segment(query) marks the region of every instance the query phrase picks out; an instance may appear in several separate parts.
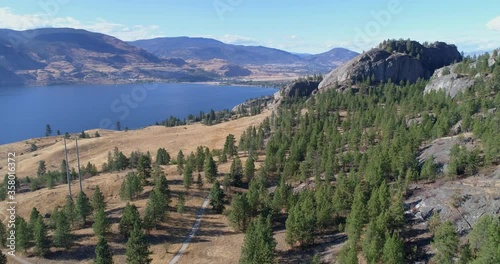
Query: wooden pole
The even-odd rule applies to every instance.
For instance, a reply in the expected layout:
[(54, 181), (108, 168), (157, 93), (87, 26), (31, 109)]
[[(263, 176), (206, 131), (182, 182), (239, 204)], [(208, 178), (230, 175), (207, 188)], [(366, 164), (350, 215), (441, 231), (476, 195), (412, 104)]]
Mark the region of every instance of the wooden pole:
[(64, 137), (65, 156), (66, 164), (66, 171), (68, 184), (69, 190), (69, 194), (70, 198), (72, 196), (71, 189), (71, 183), (70, 179), (69, 170), (68, 158), (66, 142), (66, 137)]

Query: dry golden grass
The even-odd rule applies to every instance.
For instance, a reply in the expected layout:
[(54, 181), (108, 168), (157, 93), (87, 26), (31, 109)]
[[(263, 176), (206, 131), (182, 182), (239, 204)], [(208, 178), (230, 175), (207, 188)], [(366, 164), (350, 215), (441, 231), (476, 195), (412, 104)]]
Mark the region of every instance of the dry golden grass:
[[(242, 133), (248, 126), (260, 124), (271, 112), (265, 112), (257, 116), (243, 118), (213, 126), (194, 125), (170, 128), (156, 126), (134, 131), (122, 132), (98, 130), (102, 137), (79, 140), (80, 162), (85, 165), (89, 161), (100, 166), (107, 158), (107, 153), (116, 146), (128, 156), (133, 150), (150, 151), (154, 157), (158, 148), (165, 147), (174, 158), (179, 149), (186, 153), (196, 150), (197, 146), (203, 145), (213, 149), (222, 148), (227, 134), (234, 134), (238, 140)], [(194, 187), (189, 191), (186, 202), (186, 212), (182, 216), (175, 211), (179, 193), (186, 191), (182, 185), (182, 176), (177, 174), (175, 165), (164, 166), (173, 195), (169, 220), (158, 229), (151, 232), (151, 246), (153, 263), (166, 263), (175, 255), (188, 233), (195, 219), (196, 214), (211, 187), (207, 183), (200, 191)], [(229, 226), (225, 216), (213, 214), (208, 208), (198, 233), (178, 263), (236, 263), (239, 258), (241, 246), (243, 242), (243, 234), (234, 232)], [(46, 160), (48, 170), (58, 170), (64, 156), (62, 139), (60, 136), (35, 139), (0, 146), (0, 156), (7, 157), (7, 152), (17, 152), (17, 177), (35, 176), (38, 160)], [(120, 185), (127, 172), (107, 173), (83, 180), (83, 190), (91, 198), (97, 185), (106, 197), (108, 217), (112, 220), (112, 233), (108, 239), (113, 250), (115, 263), (125, 263), (125, 241), (118, 236), (118, 223), (126, 203), (119, 198)], [(29, 253), (21, 256), (33, 263), (92, 263), (93, 250), (97, 241), (92, 228), (89, 226), (74, 232), (79, 237), (69, 252), (53, 248), (50, 256), (46, 259), (31, 257)], [(32, 208), (36, 207), (42, 214), (51, 213), (55, 207), (64, 205), (68, 191), (68, 185), (61, 185), (51, 189), (46, 188), (33, 192), (17, 194), (17, 214), (27, 219)], [(150, 187), (146, 187), (140, 199), (133, 201), (143, 216)], [(70, 166), (76, 167), (75, 147), (73, 141), (68, 141)], [(7, 174), (6, 158), (0, 161), (0, 173)], [(219, 165), (219, 172), (224, 173), (229, 172), (229, 163)], [(5, 219), (6, 202), (0, 202), (1, 219)], [(72, 187), (74, 199), (79, 190), (78, 181), (74, 181)], [(40, 148), (34, 152), (28, 152), (31, 143), (35, 143)], [(86, 131), (93, 136), (94, 131)]]

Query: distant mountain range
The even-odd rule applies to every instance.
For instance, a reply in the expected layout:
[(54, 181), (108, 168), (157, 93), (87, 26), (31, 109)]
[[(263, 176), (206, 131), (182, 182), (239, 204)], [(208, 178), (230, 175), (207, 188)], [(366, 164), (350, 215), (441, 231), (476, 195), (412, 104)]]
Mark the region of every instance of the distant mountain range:
[(212, 39), (182, 37), (141, 40), (127, 43), (111, 36), (77, 29), (65, 28), (47, 28), (23, 31), (0, 29), (0, 86), (52, 85), (57, 84), (95, 84), (172, 81), (208, 81), (232, 78), (257, 78), (261, 76), (272, 77), (297, 76), (315, 73), (325, 73), (358, 54), (345, 49), (334, 49), (328, 52), (316, 55), (297, 55), (282, 50), (264, 47), (232, 45)]
[(265, 65), (276, 64), (301, 65), (312, 72), (326, 72), (339, 65), (353, 58), (360, 54), (343, 48), (336, 48), (324, 53), (315, 55), (309, 54), (295, 54), (282, 50), (260, 46), (248, 46), (227, 44), (217, 40), (206, 38), (174, 37), (172, 38), (160, 38), (134, 41), (129, 43), (163, 58), (180, 58), (186, 60), (190, 60), (207, 61), (217, 59), (226, 61), (230, 63), (242, 66), (249, 65)]

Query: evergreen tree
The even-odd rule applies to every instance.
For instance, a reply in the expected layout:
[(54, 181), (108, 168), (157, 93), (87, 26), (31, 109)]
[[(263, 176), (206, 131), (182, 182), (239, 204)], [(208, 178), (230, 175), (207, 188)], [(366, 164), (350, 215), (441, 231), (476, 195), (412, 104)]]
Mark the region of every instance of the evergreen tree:
[(434, 236), (433, 243), (432, 243), (436, 251), (436, 255), (432, 258), (438, 263), (442, 263), (444, 264), (451, 263), (449, 264), (455, 263), (453, 259), (456, 255), (458, 250), (459, 240), (456, 232), (453, 223), (447, 221), (439, 225)]
[(383, 263), (388, 264), (402, 264), (406, 263), (404, 253), (404, 247), (403, 243), (399, 237), (395, 232), (393, 235), (388, 235), (383, 247), (382, 257)]
[(48, 124), (46, 126), (46, 130), (45, 135), (46, 137), (51, 136), (52, 132), (51, 126)]
[(146, 155), (143, 155), (139, 158), (137, 168), (137, 173), (139, 177), (141, 180), (142, 184), (145, 184), (147, 177), (148, 179), (151, 175), (151, 161), (150, 157)]
[(73, 226), (74, 226), (76, 222), (75, 205), (73, 200), (71, 196), (68, 195), (66, 200), (66, 204), (64, 206), (63, 210), (67, 219), (72, 227)]
[(224, 146), (223, 153), (229, 157), (234, 157), (232, 156), (237, 155), (237, 149), (235, 144), (236, 142), (234, 135), (230, 134), (226, 137), (226, 140)]
[(185, 196), (184, 194), (180, 194), (178, 199), (177, 210), (178, 213), (183, 214), (185, 213)]
[(2, 254), (4, 253), (0, 251), (0, 264), (7, 264), (8, 262), (7, 263), (7, 259), (5, 255), (6, 254)]
[(183, 174), (183, 184), (186, 189), (189, 189), (191, 186), (193, 182), (193, 175), (192, 177), (193, 169), (191, 163), (192, 162), (188, 162), (185, 167)]
[(75, 212), (77, 219), (77, 220), (82, 226), (85, 225), (87, 218), (92, 212), (92, 206), (88, 198), (83, 191), (80, 191), (76, 201), (75, 208)]
[(359, 185), (355, 188), (354, 199), (352, 206), (351, 212), (348, 217), (347, 220), (346, 230), (349, 237), (349, 239), (358, 240), (361, 234), (361, 230), (366, 222), (366, 211), (364, 198), (364, 194), (362, 193), (361, 186)]
[(42, 257), (46, 255), (49, 251), (50, 247), (50, 242), (47, 235), (47, 228), (43, 220), (41, 215), (38, 215), (38, 216), (35, 221), (33, 228), (33, 233), (35, 248), (35, 254), (38, 256)]
[(254, 178), (255, 174), (255, 169), (254, 158), (251, 156), (249, 156), (245, 163), (245, 167), (244, 174), (247, 179), (248, 183), (249, 182)]
[(147, 229), (151, 229), (156, 227), (159, 223), (165, 220), (168, 209), (168, 197), (164, 195), (158, 187), (157, 184), (150, 194), (147, 204), (145, 212), (144, 221), (144, 225)]
[(243, 170), (242, 164), (240, 159), (236, 156), (233, 160), (232, 165), (231, 163), (230, 171), (231, 183), (232, 185), (237, 187), (241, 186), (242, 182)]
[(300, 194), (298, 200), (295, 205), (289, 210), (289, 214), (286, 223), (286, 243), (294, 247), (297, 243), (301, 246), (306, 246), (312, 244), (314, 239), (314, 234), (316, 222), (316, 217), (314, 211), (315, 206), (314, 203), (314, 197), (312, 192), (307, 191)]
[(66, 214), (67, 214), (65, 210), (64, 210), (57, 212), (56, 227), (53, 237), (53, 241), (55, 246), (58, 247), (63, 247), (67, 248), (71, 247), (71, 244), (73, 240), (73, 237), (71, 233), (71, 229), (70, 222)]
[(182, 151), (183, 150), (179, 150), (178, 154), (177, 155), (177, 169), (178, 173), (182, 173), (183, 169), (184, 169), (185, 157)]
[(103, 194), (100, 190), (99, 186), (96, 186), (95, 191), (93, 195), (92, 202), (92, 209), (96, 212), (99, 210), (105, 210), (106, 206), (106, 204), (105, 199)]
[(196, 184), (198, 189), (201, 190), (203, 186), (203, 181), (202, 177), (200, 173), (198, 173), (197, 180), (196, 179)]
[(168, 165), (170, 162), (171, 157), (165, 148), (159, 148), (157, 152), (156, 161), (155, 163), (159, 165)]
[(210, 155), (208, 155), (205, 160), (204, 165), (205, 176), (207, 180), (207, 182), (212, 183), (213, 183), (217, 176), (218, 171), (217, 170), (217, 166), (212, 156)]
[(127, 174), (125, 179), (122, 184), (120, 190), (120, 197), (125, 200), (131, 200), (136, 199), (143, 189), (143, 186), (140, 177), (135, 173), (132, 172)]
[(259, 216), (256, 220), (251, 223), (247, 230), (242, 248), (241, 256), (239, 262), (241, 264), (251, 264), (255, 263), (264, 264), (270, 264), (275, 263), (275, 252), (276, 243), (274, 239), (272, 230), (270, 217), (266, 218)]
[(39, 217), (41, 217), (40, 213), (37, 209), (36, 207), (33, 207), (30, 213), (29, 221), (28, 222), (28, 226), (29, 230), (34, 231), (34, 227)]
[(108, 231), (109, 233), (110, 225), (109, 220), (107, 219), (105, 211), (103, 209), (99, 209), (95, 214), (94, 219), (94, 224), (92, 225), (95, 235), (99, 237), (100, 236), (105, 236)]
[(250, 206), (249, 206), (246, 194), (240, 195), (236, 194), (232, 200), (231, 206), (231, 210), (228, 217), (230, 221), (237, 230), (244, 232), (250, 222), (251, 218)]
[(44, 175), (45, 175), (46, 171), (46, 164), (44, 160), (40, 160), (38, 163), (37, 176), (40, 177)]
[(15, 242), (16, 246), (16, 250), (22, 251), (26, 251), (29, 247), (30, 241), (32, 237), (32, 235), (29, 229), (29, 227), (25, 220), (22, 217), (18, 216), (16, 217), (15, 230), (16, 238)]
[(0, 222), (0, 248), (2, 247), (6, 247), (7, 245), (7, 229), (5, 225), (1, 220)]
[(96, 264), (113, 264), (112, 251), (109, 246), (105, 238), (101, 236), (96, 246), (95, 253), (96, 256), (94, 262)]
[(122, 236), (127, 237), (128, 237), (136, 224), (140, 226), (141, 225), (141, 221), (139, 213), (137, 207), (133, 204), (127, 203), (127, 204), (124, 209), (123, 215), (120, 221), (119, 226), (119, 231)]
[(210, 204), (217, 213), (221, 213), (224, 209), (224, 199), (225, 195), (223, 191), (220, 187), (220, 183), (217, 181), (215, 181), (212, 186), (210, 193)]
[(149, 250), (149, 246), (139, 225), (135, 224), (133, 229), (131, 232), (126, 245), (126, 264), (146, 264), (151, 263), (152, 259), (148, 258), (152, 251)]
[(205, 158), (206, 160), (205, 153), (203, 147), (199, 146), (198, 148), (197, 146), (196, 154), (194, 164), (197, 171), (200, 172), (204, 170)]

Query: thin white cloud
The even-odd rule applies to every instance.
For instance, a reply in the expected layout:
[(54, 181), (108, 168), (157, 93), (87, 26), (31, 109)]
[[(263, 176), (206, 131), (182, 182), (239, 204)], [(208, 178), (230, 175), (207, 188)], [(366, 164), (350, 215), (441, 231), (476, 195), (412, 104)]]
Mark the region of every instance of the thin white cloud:
[(486, 26), (487, 26), (488, 29), (495, 31), (500, 31), (500, 16), (497, 17), (489, 21)]
[(71, 17), (54, 17), (44, 14), (33, 14), (25, 15), (15, 14), (9, 7), (0, 7), (0, 28), (7, 28), (17, 30), (23, 30), (47, 27), (68, 27), (88, 30), (93, 32), (97, 32), (113, 36), (123, 40), (129, 41), (141, 39), (154, 38), (162, 36), (159, 26), (155, 25), (138, 25), (128, 26), (121, 24), (113, 23), (103, 19), (99, 19), (89, 22), (83, 22)]

